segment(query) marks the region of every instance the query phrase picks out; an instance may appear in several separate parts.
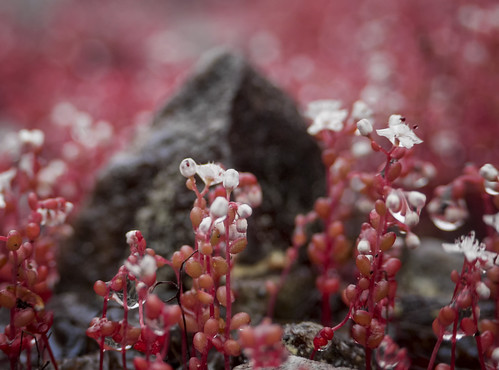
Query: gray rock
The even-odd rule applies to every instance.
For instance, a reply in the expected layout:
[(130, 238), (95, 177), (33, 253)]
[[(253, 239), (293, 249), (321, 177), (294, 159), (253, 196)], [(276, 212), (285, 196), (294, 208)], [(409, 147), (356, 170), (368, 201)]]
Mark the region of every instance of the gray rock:
[(185, 179), (178, 173), (178, 165), (183, 158), (192, 157), (199, 163), (217, 160), (227, 167), (254, 173), (260, 181), (263, 191), (263, 204), (252, 216), (249, 227), (249, 244), (239, 261), (249, 263), (259, 260), (272, 248), (285, 248), (288, 244), (295, 214), (310, 209), (316, 196), (324, 193), (324, 176), (319, 150), (313, 139), (307, 135), (304, 122), (293, 101), (254, 70), (239, 56), (217, 51), (206, 56), (199, 64), (193, 76), (159, 113), (145, 135), (136, 141), (130, 149), (116, 157), (101, 174), (91, 198), (80, 214), (75, 224), (75, 234), (63, 249), (61, 260), (61, 290), (74, 290), (76, 285), (88, 286), (98, 279), (108, 280), (113, 276), (121, 262), (127, 256), (128, 248), (125, 242), (125, 233), (132, 229), (141, 229), (150, 247), (168, 257), (183, 244), (193, 243), (193, 235), (188, 215), (194, 199), (194, 195), (185, 188)]
[[(322, 370), (351, 370), (351, 368), (345, 367), (335, 367), (331, 365), (311, 360), (301, 357), (290, 355), (287, 360), (287, 361), (280, 366), (272, 369), (285, 370), (307, 369)], [(238, 365), (234, 370), (250, 370), (254, 368), (249, 364)], [(268, 369), (267, 367), (263, 369)]]
[[(334, 337), (325, 348), (325, 349), (316, 353), (314, 359), (316, 364), (325, 363), (332, 365), (335, 368), (361, 369), (365, 368), (365, 362), (364, 349), (349, 338), (345, 338), (341, 332), (336, 332)], [(306, 322), (295, 323), (284, 325), (283, 341), (288, 351), (293, 355), (306, 358), (310, 358), (313, 351), (313, 339), (323, 327), (315, 322)]]

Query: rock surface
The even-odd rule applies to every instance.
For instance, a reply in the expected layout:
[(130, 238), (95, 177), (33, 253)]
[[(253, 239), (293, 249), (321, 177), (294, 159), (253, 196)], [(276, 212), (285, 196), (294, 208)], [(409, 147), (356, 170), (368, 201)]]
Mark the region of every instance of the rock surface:
[[(272, 369), (283, 370), (309, 369), (320, 370), (350, 370), (353, 368), (343, 367), (336, 367), (327, 364), (314, 361), (301, 357), (290, 355), (287, 360), (287, 361), (280, 366)], [(250, 370), (254, 368), (249, 364), (238, 365), (234, 370)], [(263, 369), (268, 369), (267, 367)]]
[(109, 280), (128, 253), (128, 248), (125, 242), (125, 233), (132, 229), (141, 229), (150, 247), (168, 257), (182, 245), (192, 243), (193, 235), (188, 215), (195, 196), (185, 188), (185, 179), (179, 174), (178, 165), (183, 158), (192, 157), (199, 163), (217, 161), (229, 168), (255, 173), (263, 189), (263, 205), (253, 213), (249, 227), (249, 245), (240, 260), (250, 263), (262, 258), (270, 249), (287, 247), (294, 218), (298, 212), (308, 210), (317, 196), (324, 193), (324, 175), (320, 158), (320, 152), (313, 139), (307, 135), (305, 124), (293, 101), (259, 74), (241, 57), (216, 50), (200, 62), (193, 76), (159, 113), (145, 135), (136, 141), (129, 150), (116, 156), (100, 177), (90, 201), (81, 212), (76, 222), (74, 235), (64, 248), (61, 258), (61, 278), (60, 290), (74, 290), (75, 286), (90, 287), (96, 279)]

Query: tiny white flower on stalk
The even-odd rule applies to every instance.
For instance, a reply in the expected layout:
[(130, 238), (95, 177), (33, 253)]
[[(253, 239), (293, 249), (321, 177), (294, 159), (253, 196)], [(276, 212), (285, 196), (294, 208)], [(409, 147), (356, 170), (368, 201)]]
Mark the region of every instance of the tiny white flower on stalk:
[(479, 172), (480, 176), (484, 178), (486, 180), (492, 182), (498, 181), (499, 171), (491, 164), (485, 164), (480, 168)]
[(357, 249), (360, 254), (364, 254), (365, 255), (370, 253), (371, 251), (371, 247), (369, 241), (365, 239), (361, 239), (363, 240), (360, 240), (357, 246)]
[(241, 218), (245, 219), (251, 216), (252, 214), (252, 207), (246, 204), (240, 204), (237, 209), (237, 215)]
[(226, 170), (224, 175), (223, 178), (223, 184), (224, 188), (228, 191), (233, 191), (239, 184), (239, 174), (236, 170), (232, 169), (227, 169), (229, 170)]
[(485, 300), (489, 298), (490, 296), (490, 290), (484, 282), (480, 281), (476, 284), (475, 288), (476, 292), (481, 299)]
[(483, 219), (484, 223), (492, 227), (499, 233), (499, 213), (497, 213), (493, 215), (483, 215)]
[(219, 165), (212, 163), (209, 163), (201, 165), (197, 165), (196, 172), (198, 175), (207, 186), (215, 185), (220, 183), (223, 181), (223, 177), (225, 172)]
[(180, 172), (184, 177), (188, 178), (193, 176), (196, 174), (197, 166), (195, 162), (192, 158), (186, 158), (181, 161), (179, 168)]
[(344, 121), (348, 115), (348, 111), (344, 109), (340, 109), (341, 103), (337, 101), (327, 100), (322, 100), (310, 103), (305, 115), (313, 120), (313, 124), (308, 127), (307, 132), (311, 135), (317, 135), (321, 130), (341, 131), (344, 126)]
[(219, 196), (220, 197), (216, 197), (210, 207), (210, 214), (212, 217), (217, 219), (223, 217), (227, 215), (229, 203), (227, 199)]
[(366, 119), (361, 119), (361, 120), (357, 122), (357, 128), (362, 136), (367, 136), (371, 134), (373, 130), (373, 127), (370, 121)]
[(389, 119), (389, 127), (385, 129), (380, 129), (376, 131), (378, 135), (386, 137), (394, 145), (404, 147), (408, 149), (412, 148), (415, 144), (419, 144), (423, 142), (419, 137), (418, 138), (405, 122), (404, 124), (405, 119), (399, 115), (392, 115)]

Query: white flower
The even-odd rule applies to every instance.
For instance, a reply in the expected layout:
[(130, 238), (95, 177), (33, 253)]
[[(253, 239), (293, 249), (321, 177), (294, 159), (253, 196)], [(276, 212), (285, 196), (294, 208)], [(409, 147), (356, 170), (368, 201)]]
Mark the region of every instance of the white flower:
[(335, 100), (318, 100), (312, 102), (308, 104), (307, 109), (305, 112), (305, 116), (313, 120), (321, 113), (325, 111), (338, 111), (341, 107), (341, 101)]
[(373, 127), (370, 121), (366, 119), (361, 119), (361, 120), (357, 122), (357, 127), (359, 131), (359, 133), (363, 136), (367, 136), (372, 133), (373, 129)]
[(23, 129), (18, 132), (20, 142), (23, 144), (30, 145), (34, 147), (35, 148), (40, 148), (43, 146), (44, 140), (44, 134), (41, 130), (35, 129), (31, 130)]
[(405, 120), (399, 115), (392, 115), (389, 119), (389, 128), (376, 130), (377, 134), (385, 137), (394, 145), (404, 147), (408, 149), (412, 148), (415, 144), (419, 144), (423, 142), (420, 138), (416, 136), (412, 130), (404, 122)]
[(223, 177), (223, 185), (226, 190), (231, 191), (235, 189), (239, 184), (239, 174), (236, 170), (232, 169), (228, 169), (225, 173)]
[(206, 185), (209, 186), (218, 184), (222, 182), (225, 171), (218, 165), (213, 163), (209, 163), (205, 164), (196, 166), (196, 172)]
[(364, 119), (369, 118), (371, 118), (373, 112), (368, 105), (364, 102), (360, 100), (359, 100), (355, 102), (354, 102), (351, 115), (354, 120)]
[(485, 180), (493, 182), (498, 181), (499, 172), (498, 171), (493, 165), (489, 164), (485, 164), (480, 168), (479, 173)]
[(197, 166), (195, 162), (192, 158), (186, 158), (181, 161), (179, 168), (180, 172), (184, 177), (188, 178), (194, 176), (196, 173), (196, 168)]
[(472, 232), (467, 236), (463, 236), (459, 239), (453, 244), (449, 243), (443, 243), (444, 250), (448, 253), (463, 253), (467, 261), (471, 263), (478, 261), (482, 264), (488, 267), (492, 265), (496, 262), (497, 257), (496, 253), (489, 252), (485, 250), (485, 245), (474, 238), (476, 233)]
[(313, 123), (308, 128), (307, 132), (311, 135), (315, 135), (323, 130), (340, 131), (342, 130), (344, 125), (343, 122), (348, 116), (348, 111), (344, 109), (340, 109), (341, 104), (339, 101), (325, 100), (322, 100), (310, 103), (305, 115), (313, 120)]
[(492, 214), (488, 215), (483, 215), (483, 219), (484, 223), (492, 227), (499, 233), (499, 213), (493, 215)]

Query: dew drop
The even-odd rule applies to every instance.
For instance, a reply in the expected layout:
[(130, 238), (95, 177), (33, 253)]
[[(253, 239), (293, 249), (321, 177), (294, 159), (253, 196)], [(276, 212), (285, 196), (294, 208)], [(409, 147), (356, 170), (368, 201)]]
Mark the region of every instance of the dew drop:
[(428, 210), (431, 219), (437, 228), (446, 231), (454, 231), (463, 225), (468, 216), (468, 212), (464, 200), (460, 199), (458, 201), (450, 200), (444, 200), (438, 197), (432, 200), (428, 205)]
[[(128, 309), (134, 309), (138, 307), (139, 305), (139, 300), (138, 295), (136, 291), (135, 284), (127, 278), (127, 303)], [(111, 297), (114, 300), (123, 307), (123, 293), (120, 291), (114, 291)]]
[[(117, 342), (111, 338), (109, 337), (105, 337), (104, 340), (104, 350), (122, 351), (122, 344)], [(132, 348), (132, 345), (126, 345), (125, 348), (127, 350)]]

